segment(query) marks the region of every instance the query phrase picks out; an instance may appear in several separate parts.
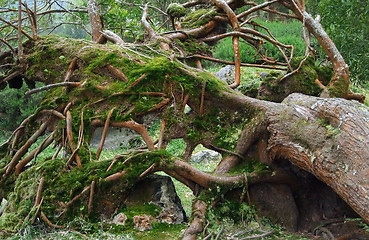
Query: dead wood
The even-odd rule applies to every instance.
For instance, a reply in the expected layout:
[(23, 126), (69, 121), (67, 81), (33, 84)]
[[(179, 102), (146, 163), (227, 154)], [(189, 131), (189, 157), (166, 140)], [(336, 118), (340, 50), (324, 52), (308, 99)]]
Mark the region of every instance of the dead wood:
[(62, 86), (76, 87), (81, 86), (81, 83), (79, 82), (61, 82), (63, 83), (58, 83), (52, 84), (35, 89), (31, 90), (26, 92), (25, 95), (31, 95), (35, 93), (48, 90), (54, 88)]

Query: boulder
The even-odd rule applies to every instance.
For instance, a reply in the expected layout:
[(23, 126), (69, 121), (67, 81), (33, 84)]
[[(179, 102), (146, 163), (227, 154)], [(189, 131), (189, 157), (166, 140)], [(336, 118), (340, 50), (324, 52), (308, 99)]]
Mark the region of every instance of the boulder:
[[(127, 148), (131, 147), (132, 143), (134, 143), (136, 138), (138, 141), (139, 134), (132, 130), (123, 128), (109, 127), (105, 141), (104, 145), (104, 149), (108, 149)], [(91, 148), (98, 148), (101, 138), (103, 130), (103, 127), (98, 127), (94, 131), (90, 145)]]
[(191, 162), (197, 163), (206, 162), (216, 161), (220, 161), (222, 157), (221, 154), (215, 151), (211, 150), (204, 150), (199, 152), (198, 152), (192, 155), (191, 158)]
[(235, 76), (235, 67), (231, 65), (228, 65), (222, 68), (217, 72), (213, 73), (213, 75), (214, 75), (220, 79), (228, 84), (232, 84), (234, 82)]

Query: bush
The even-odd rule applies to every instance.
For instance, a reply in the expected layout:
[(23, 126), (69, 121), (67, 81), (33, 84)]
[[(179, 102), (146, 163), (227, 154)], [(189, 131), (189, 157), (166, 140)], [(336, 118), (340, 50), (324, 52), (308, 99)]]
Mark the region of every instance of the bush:
[[(291, 45), (295, 46), (294, 56), (303, 56), (305, 52), (306, 46), (303, 38), (302, 29), (302, 25), (299, 21), (294, 21), (285, 23), (277, 22), (265, 22), (257, 21), (262, 25), (268, 28), (277, 40), (284, 44)], [(234, 57), (232, 44), (232, 40), (230, 37), (219, 42), (219, 44), (215, 47), (214, 52), (214, 57), (219, 58), (225, 60), (233, 61)], [(240, 44), (241, 61), (245, 63), (255, 63), (260, 58), (256, 55), (256, 51), (252, 47), (248, 45), (241, 39)], [(266, 43), (263, 47), (267, 52), (269, 57), (273, 57), (275, 59), (279, 61), (283, 61), (283, 56), (276, 47), (275, 47), (270, 43)], [(266, 30), (257, 29), (265, 34), (267, 34)]]
[(21, 89), (12, 89), (7, 86), (4, 90), (0, 91), (0, 130), (5, 130), (9, 131), (15, 129), (20, 123), (24, 119), (33, 113), (37, 108), (41, 100), (43, 93), (34, 94), (26, 97), (24, 94), (29, 89), (24, 83)]

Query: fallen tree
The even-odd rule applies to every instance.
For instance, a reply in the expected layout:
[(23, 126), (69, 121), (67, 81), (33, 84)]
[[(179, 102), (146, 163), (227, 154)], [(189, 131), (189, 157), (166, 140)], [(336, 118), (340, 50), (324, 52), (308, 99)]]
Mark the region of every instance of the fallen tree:
[[(246, 18), (253, 12), (261, 9), (269, 11), (268, 4), (280, 2), (294, 13), (293, 17), (301, 20), (310, 32), (317, 37), (333, 64), (333, 75), (326, 85), (314, 77), (308, 84), (309, 88), (303, 87), (306, 82), (300, 82), (300, 89), (296, 92), (308, 93), (307, 89), (315, 88), (318, 96), (322, 91), (333, 97), (353, 97), (348, 91), (349, 74), (343, 59), (320, 25), (306, 12), (302, 3), (288, 0), (268, 2), (254, 6), (236, 16), (235, 10), (248, 3), (236, 1), (228, 4), (223, 1), (213, 1), (214, 12), (206, 23), (189, 30), (180, 29), (162, 34), (155, 32), (147, 20), (147, 4), (141, 21), (148, 34), (145, 44), (125, 44), (120, 37), (109, 31), (94, 31), (102, 35), (93, 37), (96, 43), (50, 36), (28, 41), (24, 45), (23, 62), (10, 70), (0, 83), (44, 82), (48, 87), (28, 92), (47, 91), (39, 109), (21, 124), (1, 147), (1, 183), (0, 197), (8, 199), (10, 203), (1, 217), (1, 225), (11, 231), (30, 220), (28, 216), (39, 215), (48, 225), (58, 228), (75, 217), (81, 215), (94, 220), (105, 210), (98, 206), (107, 199), (118, 208), (124, 195), (136, 182), (157, 171), (163, 171), (183, 183), (199, 196), (193, 205), (193, 219), (182, 239), (195, 239), (202, 230), (209, 204), (204, 197), (209, 189), (220, 187), (224, 192), (261, 183), (275, 183), (288, 185), (297, 195), (307, 187), (304, 183), (306, 172), (313, 175), (332, 189), (358, 214), (369, 223), (368, 184), (365, 177), (368, 171), (368, 108), (360, 103), (339, 98), (321, 98), (296, 93), (289, 95), (281, 104), (248, 97), (234, 90), (240, 83), (239, 37), (255, 46), (266, 63), (285, 67), (288, 73), (277, 80), (277, 84), (291, 83), (301, 74), (311, 74), (308, 55), (295, 64), (293, 60), (293, 46), (284, 45), (272, 37), (243, 26), (257, 24)], [(192, 44), (190, 37), (203, 42), (213, 42), (228, 36), (232, 37), (235, 56), (235, 82), (229, 86), (208, 72), (201, 69), (201, 59), (210, 56), (199, 56), (189, 52), (185, 45)], [(108, 161), (99, 159), (109, 126), (132, 129), (140, 134), (146, 146), (144, 150), (132, 149)], [(188, 162), (192, 152), (198, 144), (222, 153), (224, 157), (212, 174), (199, 171)], [(262, 41), (270, 42), (283, 52), (286, 62), (278, 63), (265, 55), (260, 48)], [(165, 149), (170, 140), (182, 138), (187, 144), (183, 158), (172, 156)], [(148, 132), (144, 124), (146, 115), (155, 115), (161, 122), (160, 132), (156, 140)], [(90, 149), (89, 145), (93, 131), (98, 126), (104, 127), (99, 147), (96, 152)], [(35, 162), (30, 162), (52, 142), (59, 147), (52, 157)], [(233, 28), (231, 33), (219, 32), (218, 26), (228, 22)], [(28, 151), (42, 134), (48, 136), (34, 151)], [(245, 171), (242, 165), (263, 163), (262, 167), (251, 171)], [(13, 60), (5, 53), (0, 58), (1, 65), (11, 64)], [(181, 7), (206, 4), (201, 1), (184, 3)], [(67, 153), (64, 158), (57, 154), (61, 148)], [(107, 40), (113, 41), (113, 45), (101, 45)], [(121, 195), (116, 200), (110, 196)], [(197, 41), (196, 52), (201, 46)], [(185, 112), (186, 105), (192, 110)], [(186, 64), (177, 59), (186, 59)]]

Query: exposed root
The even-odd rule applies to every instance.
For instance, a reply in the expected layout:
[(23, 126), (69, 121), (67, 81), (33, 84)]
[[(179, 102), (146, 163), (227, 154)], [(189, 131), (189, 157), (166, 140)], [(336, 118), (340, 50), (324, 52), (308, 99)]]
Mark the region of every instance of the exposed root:
[(202, 89), (201, 100), (199, 112), (199, 116), (202, 116), (204, 111), (203, 107), (204, 108), (205, 91), (206, 87), (206, 81), (204, 81), (203, 84)]
[(32, 218), (30, 223), (33, 224), (34, 223), (39, 212), (41, 207), (44, 200), (44, 198), (43, 196), (39, 204), (38, 205), (34, 215), (33, 218)]
[(54, 110), (50, 110), (44, 109), (45, 110), (41, 110), (40, 113), (41, 114), (53, 115), (63, 120), (66, 118), (63, 114), (58, 111)]
[(19, 175), (22, 171), (24, 166), (28, 163), (41, 152), (45, 149), (54, 141), (54, 137), (56, 132), (54, 132), (47, 138), (36, 148), (28, 155), (16, 165), (16, 175)]
[(146, 114), (150, 112), (152, 112), (158, 110), (169, 103), (170, 102), (170, 98), (165, 98), (167, 99), (164, 99), (159, 103), (155, 105), (151, 108), (145, 111), (145, 112), (137, 113), (134, 115), (138, 116)]
[(233, 89), (238, 87), (240, 85), (241, 77), (241, 62), (240, 58), (239, 41), (239, 37), (237, 36), (238, 37), (233, 37), (234, 58), (235, 60), (235, 82), (228, 86)]
[(125, 92), (129, 91), (130, 89), (134, 87), (142, 81), (147, 75), (147, 73), (145, 73), (142, 75), (128, 86), (125, 90)]
[(165, 128), (166, 123), (164, 119), (162, 119), (161, 124), (159, 136), (158, 143), (158, 150), (161, 150), (162, 148), (163, 140), (164, 136)]
[[(235, 63), (236, 62), (223, 60), (201, 55), (195, 54), (196, 55), (186, 56), (185, 59), (190, 58), (199, 58), (211, 61), (225, 64), (230, 65), (235, 65)], [(285, 71), (286, 69), (285, 67), (281, 67), (269, 65), (256, 64), (240, 63), (241, 66), (248, 67), (255, 67), (268, 69), (281, 70)]]
[(186, 230), (182, 239), (183, 240), (193, 240), (197, 239), (197, 235), (202, 232), (202, 224), (206, 217), (207, 205), (204, 201), (200, 200), (198, 200), (193, 203), (192, 210), (192, 215), (193, 219), (190, 225)]
[(128, 79), (126, 75), (120, 70), (116, 68), (112, 65), (108, 64), (110, 65), (107, 65), (106, 67), (109, 71), (112, 74), (117, 78), (124, 82), (128, 82)]
[(80, 158), (78, 154), (74, 152), (76, 151), (75, 150), (73, 142), (72, 123), (72, 117), (70, 111), (67, 111), (66, 116), (66, 131), (68, 143), (70, 148), (73, 153), (69, 160), (68, 160), (67, 164), (69, 167), (75, 158), (78, 168), (82, 168), (82, 166)]
[(73, 73), (76, 68), (77, 58), (75, 58), (77, 57), (73, 58), (69, 66), (66, 74), (64, 80), (64, 82), (69, 82), (71, 77)]
[(221, 227), (221, 229), (220, 230), (216, 236), (215, 240), (218, 240), (223, 232), (224, 230), (224, 225), (222, 222)]
[(151, 166), (138, 176), (140, 177), (138, 178), (142, 178), (146, 176), (155, 170), (153, 169), (158, 165), (155, 163), (154, 162)]
[(14, 130), (10, 136), (7, 140), (7, 141), (0, 145), (0, 147), (7, 145), (11, 142), (11, 141), (14, 136), (14, 139), (12, 143), (12, 147), (10, 148), (14, 149), (17, 144), (22, 132), (21, 130), (23, 130), (28, 122), (30, 118), (34, 116), (34, 114), (32, 114), (32, 115), (22, 121), (22, 123), (18, 126), (16, 130)]
[(106, 137), (109, 127), (111, 116), (114, 111), (117, 107), (113, 107), (110, 111), (107, 116), (107, 118), (105, 122), (103, 131), (102, 136), (100, 141), (99, 146), (96, 153), (96, 159), (98, 160), (102, 151)]
[(47, 224), (48, 225), (53, 228), (55, 228), (59, 229), (64, 228), (64, 226), (58, 225), (51, 223), (51, 222), (41, 210), (41, 217)]
[(360, 95), (362, 94), (348, 92), (345, 97), (345, 99), (352, 100), (356, 100), (360, 102), (360, 103), (364, 103), (365, 97), (366, 96)]
[(42, 124), (41, 125), (40, 127), (27, 141), (16, 153), (9, 164), (5, 173), (5, 177), (10, 175), (10, 174), (14, 168), (18, 163), (20, 158), (26, 153), (31, 145), (37, 140), (39, 136), (43, 134), (47, 127), (48, 123), (48, 121), (47, 121)]
[(106, 181), (115, 181), (121, 179), (124, 174), (125, 176), (126, 171), (124, 170), (121, 172), (115, 173), (105, 178)]
[(95, 181), (92, 181), (91, 183), (91, 187), (89, 200), (88, 207), (88, 214), (90, 214), (92, 210), (93, 199), (95, 186)]
[[(66, 208), (70, 206), (72, 204), (81, 197), (88, 191), (91, 189), (91, 185), (87, 186), (82, 190), (82, 191), (66, 204), (65, 205)], [(65, 211), (66, 209), (61, 213), (61, 216)]]
[(186, 94), (183, 101), (181, 110), (179, 111), (182, 112), (186, 109), (185, 108), (187, 103), (189, 99), (189, 94)]
[[(135, 131), (140, 134), (147, 145), (149, 150), (151, 151), (155, 150), (154, 144), (145, 127), (141, 124), (136, 123), (135, 121), (131, 120), (132, 121), (118, 122), (111, 122), (110, 125), (114, 127), (122, 127), (131, 129)], [(98, 119), (91, 121), (91, 126), (102, 126), (103, 124), (104, 123), (100, 120), (96, 120)]]

